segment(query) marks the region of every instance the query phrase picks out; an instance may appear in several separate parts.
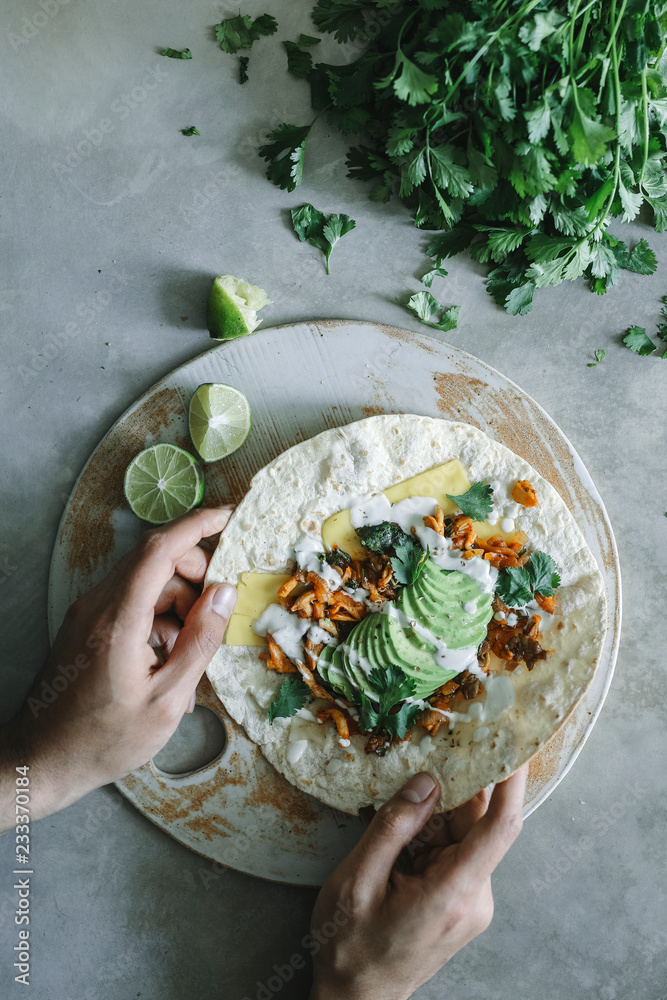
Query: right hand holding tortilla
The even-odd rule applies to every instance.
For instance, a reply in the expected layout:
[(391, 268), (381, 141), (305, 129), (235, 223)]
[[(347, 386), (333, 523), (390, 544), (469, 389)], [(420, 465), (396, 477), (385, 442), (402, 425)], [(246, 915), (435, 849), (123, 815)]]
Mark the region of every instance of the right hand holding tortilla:
[[(508, 780), (495, 786), (492, 793), (485, 789), (468, 802), (449, 813), (432, 816), (440, 791), (437, 781), (428, 773), (415, 774), (378, 812), (359, 843), (328, 879), (317, 898), (310, 931), (321, 946), (314, 960), (314, 977), (311, 1000), (370, 1000), (381, 996), (385, 1000), (405, 1000), (469, 941), (487, 928), (494, 912), (490, 876), (520, 832), (527, 770), (526, 764)], [(415, 860), (413, 874), (398, 872), (393, 866), (404, 847)]]

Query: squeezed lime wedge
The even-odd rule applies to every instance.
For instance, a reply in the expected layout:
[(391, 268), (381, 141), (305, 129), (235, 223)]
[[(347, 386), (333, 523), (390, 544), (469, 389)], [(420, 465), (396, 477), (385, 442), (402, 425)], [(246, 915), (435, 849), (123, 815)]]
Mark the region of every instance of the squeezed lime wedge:
[(257, 316), (257, 311), (272, 302), (264, 290), (243, 280), (230, 275), (223, 274), (215, 278), (208, 297), (206, 317), (207, 325), (212, 338), (226, 340), (253, 333), (261, 321)]
[(245, 395), (234, 387), (224, 384), (206, 383), (199, 386), (192, 397), (189, 409), (189, 427), (191, 438), (201, 458), (206, 462), (212, 462), (223, 458), (237, 450), (245, 441), (251, 430), (251, 411)]
[(205, 485), (204, 474), (197, 460), (188, 452), (172, 444), (157, 444), (139, 453), (127, 467), (124, 480), (124, 494), (133, 512), (140, 518), (153, 524), (165, 523), (185, 513), (200, 504), (203, 498)]

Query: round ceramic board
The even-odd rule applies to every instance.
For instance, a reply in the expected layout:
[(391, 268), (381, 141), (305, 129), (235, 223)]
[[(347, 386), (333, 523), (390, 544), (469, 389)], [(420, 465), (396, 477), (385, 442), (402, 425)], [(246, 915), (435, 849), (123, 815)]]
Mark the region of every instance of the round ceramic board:
[[(189, 398), (201, 382), (224, 382), (243, 390), (253, 411), (253, 430), (245, 444), (230, 458), (206, 466), (205, 504), (236, 503), (245, 495), (253, 475), (283, 450), (318, 433), (373, 414), (409, 412), (470, 422), (523, 457), (555, 487), (577, 520), (604, 576), (608, 606), (608, 629), (596, 676), (583, 699), (564, 725), (531, 761), (524, 815), (529, 815), (550, 795), (575, 761), (598, 716), (611, 681), (620, 633), (621, 588), (617, 553), (611, 526), (599, 494), (572, 445), (539, 405), (511, 381), (478, 359), (425, 335), (370, 323), (322, 320), (270, 329), (213, 348), (164, 377), (120, 417), (94, 451), (76, 483), (63, 514), (53, 554), (49, 586), (49, 627), (53, 639), (69, 604), (95, 584), (136, 541), (144, 526), (132, 514), (123, 498), (123, 473), (131, 458), (148, 445), (169, 441), (193, 451), (186, 426)], [(226, 712), (204, 675), (198, 690), (198, 702), (216, 713), (225, 726), (226, 743), (220, 755), (198, 770), (180, 775), (165, 774), (151, 761), (117, 783), (120, 790), (151, 821), (183, 844), (218, 863), (270, 880), (318, 886), (358, 839), (365, 820), (336, 812), (286, 782)]]

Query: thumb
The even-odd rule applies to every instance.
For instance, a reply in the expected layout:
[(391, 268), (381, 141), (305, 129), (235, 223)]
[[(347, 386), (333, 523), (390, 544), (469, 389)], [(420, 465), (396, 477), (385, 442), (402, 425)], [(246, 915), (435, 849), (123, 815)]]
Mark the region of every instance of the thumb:
[(409, 779), (398, 792), (381, 807), (361, 839), (348, 857), (354, 868), (357, 881), (371, 893), (385, 886), (400, 851), (414, 839), (432, 814), (440, 792), (440, 787), (436, 779), (428, 772), (420, 772)]
[(208, 587), (191, 608), (179, 633), (169, 658), (160, 671), (166, 671), (165, 680), (183, 693), (185, 701), (194, 690), (201, 676), (222, 642), (228, 622), (237, 599), (236, 589), (227, 584)]

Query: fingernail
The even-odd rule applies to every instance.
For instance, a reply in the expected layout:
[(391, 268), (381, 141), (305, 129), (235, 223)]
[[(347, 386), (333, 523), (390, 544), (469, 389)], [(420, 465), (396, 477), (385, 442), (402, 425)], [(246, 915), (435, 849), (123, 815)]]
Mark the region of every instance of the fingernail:
[(187, 709), (186, 710), (186, 714), (192, 714), (196, 703), (196, 692), (193, 692)]
[(234, 587), (227, 584), (222, 584), (216, 588), (212, 598), (212, 609), (219, 615), (224, 618), (229, 618), (237, 599), (237, 593)]
[(399, 793), (401, 797), (413, 803), (420, 803), (426, 800), (433, 790), (435, 786), (435, 780), (431, 775), (425, 772), (421, 772), (413, 776), (408, 780)]

